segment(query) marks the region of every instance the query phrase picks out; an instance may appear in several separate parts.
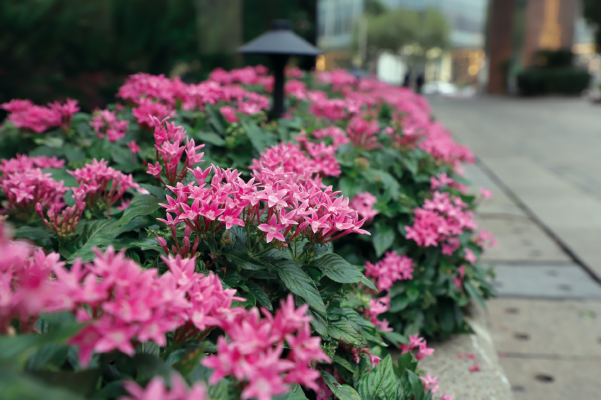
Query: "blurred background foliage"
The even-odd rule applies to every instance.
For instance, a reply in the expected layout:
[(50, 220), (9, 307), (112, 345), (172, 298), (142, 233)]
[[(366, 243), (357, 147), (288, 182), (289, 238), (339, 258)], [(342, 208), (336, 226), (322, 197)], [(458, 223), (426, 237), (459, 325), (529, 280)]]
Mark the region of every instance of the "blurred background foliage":
[(282, 18), (291, 20), (294, 30), (308, 40), (315, 42), (315, 0), (221, 0), (217, 2), (209, 0), (0, 0), (0, 103), (15, 98), (28, 98), (37, 103), (41, 103), (71, 97), (79, 99), (85, 111), (100, 107), (114, 100), (114, 95), (126, 76), (137, 72), (160, 73), (192, 80), (203, 79), (215, 66), (230, 68), (267, 61), (261, 58), (243, 58), (235, 55), (236, 47), (268, 30), (271, 19)]

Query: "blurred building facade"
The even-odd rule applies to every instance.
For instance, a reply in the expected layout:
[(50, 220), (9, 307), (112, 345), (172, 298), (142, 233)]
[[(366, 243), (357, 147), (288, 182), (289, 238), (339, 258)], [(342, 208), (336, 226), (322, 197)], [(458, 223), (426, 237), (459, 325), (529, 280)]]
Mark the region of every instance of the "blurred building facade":
[[(450, 52), (441, 54), (427, 63), (425, 71), (427, 81), (438, 80), (465, 83), (475, 83), (484, 63), (484, 53), (487, 10), (489, 0), (380, 0), (388, 9), (403, 8), (420, 11), (430, 8), (438, 10), (448, 19), (451, 27), (451, 38), (452, 48)], [(350, 66), (352, 62), (352, 54), (351, 50), (355, 28), (361, 20), (365, 7), (365, 0), (317, 0), (318, 46), (326, 52), (318, 66), (325, 69), (342, 68)], [(389, 53), (386, 59), (387, 63), (391, 62)]]

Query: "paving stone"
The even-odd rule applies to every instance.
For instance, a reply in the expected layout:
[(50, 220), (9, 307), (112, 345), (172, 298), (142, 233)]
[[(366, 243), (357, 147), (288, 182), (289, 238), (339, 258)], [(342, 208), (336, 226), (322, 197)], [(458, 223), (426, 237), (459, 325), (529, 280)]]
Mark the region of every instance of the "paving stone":
[(535, 356), (574, 358), (601, 357), (601, 302), (590, 300), (566, 300), (562, 301), (525, 299), (498, 298), (488, 301), (489, 314), (488, 319), (488, 325), (498, 352)]
[[(469, 334), (457, 335), (442, 343), (428, 343), (429, 347), (436, 349), (433, 355), (425, 358), (419, 364), (420, 368), (439, 378), (440, 391), (433, 396), (433, 400), (439, 400), (444, 390), (458, 400), (513, 400), (509, 382), (500, 364), (493, 340), (486, 327), (485, 316), (473, 309), (473, 316), (467, 320), (476, 334)], [(476, 359), (472, 360), (467, 358), (459, 359), (456, 355), (468, 353), (475, 355)], [(481, 371), (471, 373), (468, 369), (476, 363), (480, 365)]]
[(489, 249), (484, 253), (483, 260), (502, 261), (559, 262), (568, 263), (572, 261), (555, 242), (548, 237), (545, 232), (534, 223), (527, 218), (513, 217), (509, 216), (503, 217), (484, 215), (480, 215), (478, 219), (478, 224), (479, 228), (488, 230), (495, 236), (498, 242), (498, 247)]
[(474, 194), (479, 195), (481, 188), (485, 188), (491, 191), (493, 197), (489, 199), (483, 199), (477, 210), (479, 215), (486, 215), (490, 214), (497, 215), (504, 215), (522, 217), (527, 218), (526, 214), (522, 211), (510, 197), (500, 188), (476, 165), (467, 165), (465, 168), (465, 176), (471, 183), (470, 192)]
[(578, 264), (558, 264), (552, 265), (528, 264), (494, 265), (495, 277), (492, 282), (496, 288), (499, 296), (512, 297), (523, 297), (569, 299), (601, 299), (601, 285), (597, 284)]
[(601, 358), (595, 359), (569, 360), (560, 359), (556, 360), (506, 357), (500, 360), (512, 385), (512, 391), (516, 400), (584, 400), (600, 399), (601, 395)]

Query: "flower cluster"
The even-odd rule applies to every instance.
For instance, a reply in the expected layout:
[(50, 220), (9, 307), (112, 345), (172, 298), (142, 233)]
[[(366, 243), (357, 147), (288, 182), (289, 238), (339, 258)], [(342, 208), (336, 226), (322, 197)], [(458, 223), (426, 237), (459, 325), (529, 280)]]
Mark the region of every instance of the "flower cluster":
[(271, 183), (284, 177), (292, 182), (305, 185), (312, 184), (317, 186), (321, 186), (321, 180), (316, 176), (319, 172), (319, 168), (314, 161), (309, 157), (300, 149), (300, 145), (291, 143), (282, 143), (268, 149), (261, 154), (259, 159), (253, 159), (252, 163), (249, 169), (253, 170), (253, 176), (259, 181), (263, 183)]
[(154, 127), (154, 118), (162, 119), (174, 116), (175, 112), (168, 106), (159, 102), (155, 102), (148, 98), (143, 98), (138, 101), (137, 107), (132, 108), (132, 114), (136, 119), (138, 123), (143, 129), (150, 130)]
[(41, 218), (47, 228), (53, 231), (61, 238), (67, 238), (72, 236), (85, 208), (85, 198), (86, 194), (83, 189), (75, 188), (73, 191), (73, 196), (75, 200), (75, 204), (70, 207), (66, 207), (62, 210), (56, 205), (51, 206), (47, 212), (48, 219), (45, 218), (42, 206), (39, 202), (34, 206), (37, 213)]
[(44, 156), (30, 157), (26, 155), (21, 155), (17, 154), (15, 158), (0, 160), (0, 171), (3, 175), (0, 175), (0, 183), (12, 173), (39, 168), (43, 169), (46, 168), (62, 168), (65, 164), (64, 160), (59, 160), (56, 156), (50, 157)]
[(26, 169), (21, 172), (13, 172), (4, 176), (0, 184), (4, 194), (8, 201), (8, 210), (12, 212), (18, 217), (22, 219), (27, 219), (34, 215), (36, 206), (37, 205), (45, 210), (51, 207), (62, 207), (64, 193), (69, 189), (63, 186), (63, 181), (56, 182), (52, 177), (50, 173), (43, 173), (40, 168), (34, 168), (30, 169)]
[(423, 359), (424, 357), (432, 355), (434, 353), (434, 349), (428, 348), (426, 340), (418, 336), (418, 334), (412, 335), (414, 336), (409, 335), (409, 344), (400, 344), (401, 353), (403, 354), (413, 350), (417, 348), (418, 350), (416, 356), (416, 358), (418, 361)]
[(372, 149), (376, 147), (377, 134), (380, 130), (379, 125), (377, 120), (367, 121), (358, 116), (351, 119), (347, 127), (347, 133), (351, 143), (355, 146), (367, 149)]
[(452, 179), (453, 178), (448, 177), (446, 173), (442, 173), (435, 176), (430, 177), (431, 187), (432, 190), (437, 190), (445, 187), (445, 186), (459, 190), (462, 193), (467, 193), (467, 186), (459, 183)]
[(378, 327), (380, 331), (385, 332), (390, 332), (394, 330), (388, 326), (388, 321), (384, 320), (380, 321), (377, 316), (384, 313), (390, 309), (390, 298), (387, 294), (386, 296), (378, 298), (374, 298), (369, 300), (369, 307), (366, 307), (364, 314), (365, 317), (369, 319), (372, 324), (376, 327)]
[(397, 280), (405, 280), (412, 279), (412, 275), (414, 267), (413, 260), (405, 255), (398, 255), (396, 251), (386, 253), (384, 258), (374, 264), (367, 262), (365, 266), (366, 271), (365, 275), (373, 279), (379, 291), (389, 290)]
[(108, 164), (103, 158), (99, 161), (94, 159), (92, 164), (86, 164), (81, 168), (79, 168), (74, 171), (67, 171), (78, 181), (80, 188), (84, 190), (86, 195), (85, 202), (87, 207), (91, 208), (100, 203), (109, 208), (119, 200), (127, 190), (134, 188), (139, 188), (139, 185), (133, 181), (132, 175), (127, 175), (108, 166)]
[(331, 126), (321, 129), (317, 129), (312, 132), (312, 136), (317, 139), (324, 139), (328, 137), (332, 139), (332, 144), (336, 149), (340, 146), (349, 142), (350, 141), (348, 137), (344, 131), (340, 128), (335, 126)]
[(17, 128), (24, 128), (37, 133), (42, 133), (50, 128), (60, 126), (66, 131), (69, 127), (72, 116), (79, 111), (78, 102), (69, 98), (64, 104), (58, 102), (50, 103), (46, 106), (41, 106), (35, 105), (29, 100), (24, 100), (14, 99), (9, 102), (2, 104), (0, 107), (9, 112), (7, 120), (14, 124)]
[[(323, 243), (331, 241), (351, 233), (370, 234), (360, 228), (366, 220), (359, 220), (357, 212), (348, 206), (348, 198), (334, 197), (340, 192), (333, 192), (330, 188), (323, 190), (315, 186), (305, 187), (293, 182), (284, 174), (263, 170), (262, 174), (272, 177), (272, 182), (263, 184), (263, 190), (259, 190), (259, 186), (252, 178), (248, 183), (241, 179), (238, 171), (229, 169), (225, 170), (213, 166), (204, 170), (198, 168), (190, 170), (198, 182), (198, 186), (193, 183), (184, 186), (180, 183), (175, 187), (168, 186), (177, 198), (167, 197), (168, 203), (162, 205), (168, 213), (165, 223), (171, 227), (174, 239), (176, 239), (175, 227), (180, 224), (185, 224), (198, 234), (216, 231), (223, 227), (229, 229), (235, 225), (256, 224), (268, 243), (275, 239), (287, 243), (302, 234), (310, 241)], [(208, 187), (205, 182), (211, 171), (215, 172)], [(175, 213), (175, 219), (169, 213)]]
[(146, 388), (142, 388), (135, 381), (128, 381), (123, 384), (129, 395), (121, 397), (118, 400), (208, 400), (209, 398), (204, 384), (201, 381), (195, 382), (189, 390), (184, 380), (178, 373), (174, 373), (170, 375), (171, 389), (168, 390), (162, 377), (156, 376), (147, 384)]
[(357, 78), (351, 74), (346, 71), (341, 69), (330, 71), (322, 71), (317, 74), (316, 78), (319, 83), (324, 84), (331, 84), (334, 91), (339, 91), (345, 87), (349, 85), (353, 85), (357, 82)]
[(98, 138), (101, 139), (106, 136), (110, 142), (114, 142), (125, 136), (129, 121), (116, 119), (117, 118), (114, 112), (107, 110), (101, 110), (91, 119), (90, 124), (96, 133)]
[(179, 257), (162, 258), (170, 270), (159, 277), (157, 269), (142, 269), (132, 260), (125, 258), (124, 251), (116, 253), (110, 245), (105, 254), (95, 248), (96, 257), (92, 263), (83, 264), (78, 259), (69, 270), (59, 265), (54, 268), (57, 290), (50, 310), (67, 310), (73, 312), (79, 321), (88, 323), (77, 335), (70, 339), (70, 343), (79, 346), (79, 357), (82, 364), (88, 365), (93, 352), (102, 353), (118, 350), (129, 355), (134, 355), (133, 341), (137, 340), (141, 342), (152, 340), (160, 346), (166, 346), (166, 333), (176, 330), (175, 340), (179, 342), (189, 339), (210, 328), (223, 325), (223, 321), (229, 320), (243, 309), (230, 309), (232, 300), (236, 300), (235, 290), (223, 290), (219, 280), (213, 273), (207, 276), (194, 273), (195, 258), (183, 259)]
[(447, 244), (454, 244), (456, 246), (454, 250), (459, 247), (459, 241), (453, 238), (464, 232), (464, 230), (476, 230), (477, 226), (475, 221), (473, 212), (466, 209), (467, 204), (458, 197), (449, 195), (449, 193), (434, 192), (432, 199), (426, 199), (423, 207), (414, 210), (415, 219), (413, 226), (408, 226), (405, 228), (407, 233), (405, 237), (413, 240), (420, 246), (426, 247), (431, 246), (436, 246), (440, 243), (446, 242), (450, 239), (452, 240)]
[[(190, 140), (186, 135), (185, 130), (180, 126), (175, 126), (174, 122), (168, 123), (165, 119), (161, 121), (153, 117), (154, 135), (157, 158), (158, 162), (154, 165), (148, 164), (148, 173), (160, 180), (165, 185), (160, 173), (164, 170), (168, 184), (174, 185), (182, 180), (186, 175), (189, 168), (203, 161), (204, 153), (196, 153), (204, 147), (204, 144), (196, 146), (194, 140)], [(183, 162), (183, 166), (178, 173), (178, 167), (185, 151), (186, 157)], [(186, 145), (181, 144), (186, 137)]]
[(353, 198), (350, 203), (349, 206), (357, 211), (361, 217), (366, 219), (367, 221), (371, 221), (378, 213), (378, 211), (373, 209), (373, 207), (377, 202), (377, 198), (369, 192), (360, 193)]
[(58, 261), (60, 256), (56, 253), (45, 254), (41, 249), (34, 250), (33, 246), (21, 241), (10, 241), (9, 233), (5, 225), (0, 221), (0, 279), (0, 335), (14, 334), (14, 327), (10, 324), (14, 321), (19, 321), (18, 328), (20, 333), (32, 332), (38, 315), (51, 303), (57, 294), (48, 278), (54, 268), (61, 267), (64, 263)]
[[(286, 393), (290, 385), (299, 383), (311, 389), (318, 390), (315, 380), (320, 377), (319, 372), (309, 366), (314, 362), (332, 362), (320, 347), (321, 338), (311, 337), (309, 323), (312, 317), (305, 315), (309, 305), (303, 305), (296, 310), (292, 294), (285, 300), (281, 300), (281, 306), (274, 315), (262, 308), (263, 319), (257, 308), (235, 316), (228, 325), (223, 328), (230, 340), (220, 337), (217, 344), (217, 354), (209, 356), (202, 361), (203, 365), (215, 369), (208, 383), (215, 384), (226, 376), (233, 376), (239, 381), (247, 383), (241, 395), (242, 399), (256, 398), (260, 400), (269, 400), (274, 396)], [(286, 343), (289, 350), (285, 350)]]
[(273, 78), (265, 75), (267, 70), (262, 66), (244, 68), (227, 72), (223, 70), (217, 69), (211, 73), (210, 80), (196, 84), (185, 84), (178, 78), (171, 79), (162, 75), (156, 76), (142, 73), (130, 76), (120, 89), (117, 96), (127, 100), (135, 105), (132, 111), (141, 127), (149, 130), (154, 127), (152, 117), (161, 119), (175, 115), (175, 109), (179, 107), (185, 110), (203, 110), (206, 104), (215, 105), (220, 102), (229, 103), (222, 112), (229, 123), (236, 121), (237, 117), (234, 112), (251, 115), (257, 114), (269, 108), (269, 99), (262, 95), (250, 91), (234, 83), (253, 84), (272, 86)]

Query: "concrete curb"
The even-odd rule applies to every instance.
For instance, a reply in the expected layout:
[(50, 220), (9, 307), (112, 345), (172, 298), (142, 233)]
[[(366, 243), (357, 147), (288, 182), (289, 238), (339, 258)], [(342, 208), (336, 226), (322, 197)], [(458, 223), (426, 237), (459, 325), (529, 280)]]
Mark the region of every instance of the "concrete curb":
[[(511, 390), (511, 386), (499, 361), (498, 354), (491, 336), (486, 326), (486, 315), (472, 306), (470, 310), (471, 315), (467, 320), (475, 334), (455, 335), (446, 341), (438, 343), (429, 343), (429, 347), (436, 348), (433, 356), (427, 357), (420, 362), (419, 367), (433, 376), (438, 376), (440, 389), (432, 398), (436, 400), (440, 399), (442, 392), (446, 390), (447, 395), (452, 395), (454, 400), (513, 400), (514, 396)], [(476, 364), (480, 365), (480, 371), (470, 372), (469, 368)], [(473, 354), (475, 359), (468, 358), (465, 354)], [(463, 358), (457, 356), (462, 354)]]

